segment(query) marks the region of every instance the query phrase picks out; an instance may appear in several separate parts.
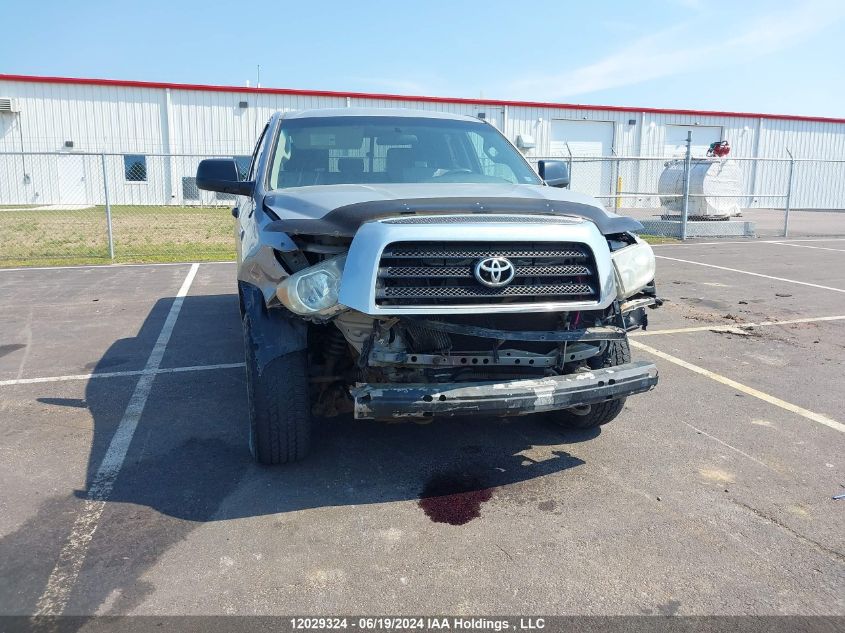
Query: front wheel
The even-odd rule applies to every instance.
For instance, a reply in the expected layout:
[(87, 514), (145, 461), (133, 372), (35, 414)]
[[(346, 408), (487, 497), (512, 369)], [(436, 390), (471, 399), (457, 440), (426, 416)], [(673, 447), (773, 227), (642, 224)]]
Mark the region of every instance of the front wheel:
[(312, 424), (308, 389), (307, 350), (295, 351), (276, 357), (261, 368), (256, 357), (256, 345), (260, 344), (254, 336), (248, 311), (243, 320), (244, 331), (249, 423), (249, 446), (254, 459), (262, 464), (273, 465), (298, 461), (306, 457), (310, 444)]
[[(557, 422), (570, 428), (585, 429), (592, 428), (609, 423), (619, 415), (624, 407), (626, 399), (623, 397), (590, 405), (582, 410), (574, 410), (570, 409), (554, 412)], [(631, 358), (629, 345), (627, 339), (608, 342), (608, 346), (604, 353), (588, 361), (592, 369), (608, 368), (630, 362)]]

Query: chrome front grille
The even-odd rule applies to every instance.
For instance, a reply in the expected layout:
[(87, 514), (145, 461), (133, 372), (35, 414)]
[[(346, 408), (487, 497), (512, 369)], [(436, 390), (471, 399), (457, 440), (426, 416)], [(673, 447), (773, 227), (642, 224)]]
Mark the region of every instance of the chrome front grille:
[[(498, 305), (508, 303), (536, 303), (597, 300), (599, 288), (594, 258), (588, 246), (576, 243), (522, 242), (493, 243), (489, 242), (462, 243), (434, 242), (398, 242), (389, 244), (382, 253), (377, 276), (375, 300), (378, 306), (424, 307), (456, 305)], [(475, 264), (485, 257), (505, 257), (514, 265), (515, 276), (508, 285), (497, 288), (486, 287), (477, 280), (474, 273)]]
[(555, 216), (551, 217), (540, 215), (535, 216), (527, 215), (520, 215), (516, 216), (510, 215), (473, 213), (461, 215), (442, 215), (412, 216), (386, 219), (381, 221), (387, 224), (433, 224), (437, 225), (450, 224), (472, 224), (501, 223), (536, 224), (566, 224), (581, 220), (565, 216)]
[(485, 242), (477, 245), (462, 243), (452, 246), (446, 243), (408, 242), (392, 243), (386, 247), (382, 255), (382, 262), (386, 256), (392, 259), (413, 259), (483, 257), (491, 256), (508, 257), (545, 258), (560, 258), (573, 261), (584, 258), (586, 254), (586, 247), (578, 245), (561, 245), (544, 243), (532, 244), (509, 243), (497, 245)]

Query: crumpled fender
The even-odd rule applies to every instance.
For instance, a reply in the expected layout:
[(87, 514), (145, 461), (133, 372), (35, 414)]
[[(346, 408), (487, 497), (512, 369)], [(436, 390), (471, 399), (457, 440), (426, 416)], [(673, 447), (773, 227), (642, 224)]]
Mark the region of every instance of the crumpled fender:
[(303, 320), (292, 315), (284, 308), (267, 308), (262, 291), (253, 285), (239, 281), (242, 311), (244, 316), (244, 330), (245, 344), (251, 346), (257, 363), (256, 369), (259, 375), (268, 364), (278, 357), (306, 349), (307, 345), (308, 324)]

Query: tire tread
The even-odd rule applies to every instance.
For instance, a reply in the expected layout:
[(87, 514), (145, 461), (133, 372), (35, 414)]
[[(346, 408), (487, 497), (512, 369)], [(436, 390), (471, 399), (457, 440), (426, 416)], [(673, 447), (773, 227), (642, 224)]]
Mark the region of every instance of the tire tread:
[[(625, 397), (598, 403), (592, 405), (590, 412), (585, 415), (577, 415), (569, 411), (564, 410), (557, 413), (559, 421), (569, 426), (581, 429), (586, 429), (607, 424), (619, 415), (623, 409), (626, 401)], [(591, 360), (590, 366), (594, 369), (611, 367), (630, 362), (630, 348), (627, 339), (620, 341), (611, 341), (605, 353)]]
[(256, 343), (251, 340), (249, 316), (244, 316), (244, 330), (249, 416), (250, 448), (254, 458), (262, 464), (274, 465), (299, 461), (305, 457), (310, 446), (311, 419), (307, 365), (307, 351), (303, 350), (289, 353), (272, 359), (259, 374), (254, 347)]

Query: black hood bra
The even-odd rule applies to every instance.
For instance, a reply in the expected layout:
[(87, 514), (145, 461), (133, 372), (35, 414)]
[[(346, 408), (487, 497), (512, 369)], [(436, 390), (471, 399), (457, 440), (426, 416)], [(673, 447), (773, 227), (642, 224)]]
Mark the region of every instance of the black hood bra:
[[(626, 232), (636, 232), (644, 228), (640, 222), (632, 218), (608, 213), (599, 207), (572, 201), (560, 201), (544, 199), (511, 197), (436, 197), (369, 201), (350, 204), (335, 208), (319, 218), (296, 218), (275, 220), (264, 229), (292, 234), (345, 236), (353, 237), (361, 225), (370, 221), (392, 217), (438, 214), (477, 214), (481, 215), (508, 214), (564, 216), (575, 216), (592, 221), (603, 235), (608, 235)], [(269, 209), (275, 216), (284, 215), (284, 206), (268, 204)]]

